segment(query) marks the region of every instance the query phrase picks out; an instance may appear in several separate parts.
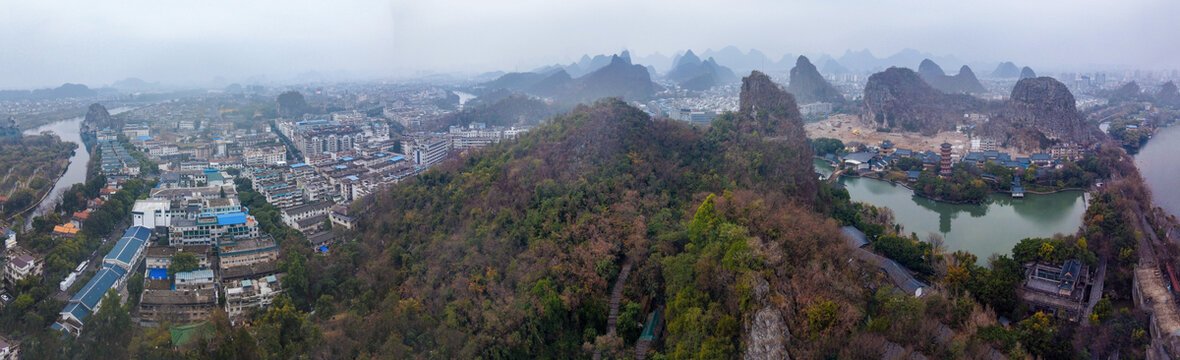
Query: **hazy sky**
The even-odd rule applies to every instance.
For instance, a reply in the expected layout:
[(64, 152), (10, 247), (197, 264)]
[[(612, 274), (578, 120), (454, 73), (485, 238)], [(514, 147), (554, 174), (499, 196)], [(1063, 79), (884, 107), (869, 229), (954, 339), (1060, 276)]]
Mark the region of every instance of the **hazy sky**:
[(613, 53), (625, 48), (640, 56), (657, 51), (669, 55), (687, 48), (699, 50), (735, 45), (744, 50), (756, 47), (775, 60), (784, 53), (829, 54), (838, 57), (847, 49), (869, 49), (880, 58), (906, 48), (973, 61), (1010, 60), (1040, 69), (1130, 66), (1152, 69), (1180, 69), (1180, 0), (1063, 1), (995, 0), (979, 1), (829, 0), (815, 1), (732, 0), (720, 1), (664, 0), (532, 0), (510, 1), (480, 0), (360, 0), (304, 1), (297, 0), (109, 1), (81, 0), (27, 1), (12, 0), (0, 7), (0, 89), (55, 86), (65, 82), (80, 82), (96, 87), (127, 77), (170, 83), (204, 83), (220, 76), (232, 82), (260, 76), (279, 81), (307, 71), (368, 77), (413, 75), (424, 72), (527, 70), (542, 64), (571, 61), (586, 53)]

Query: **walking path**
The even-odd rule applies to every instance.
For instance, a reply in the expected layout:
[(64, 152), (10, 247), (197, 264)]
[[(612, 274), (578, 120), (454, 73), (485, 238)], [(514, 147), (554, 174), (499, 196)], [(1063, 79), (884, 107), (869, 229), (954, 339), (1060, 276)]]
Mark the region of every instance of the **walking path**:
[[(616, 333), (617, 328), (618, 310), (621, 300), (622, 293), (627, 279), (632, 268), (633, 260), (633, 256), (628, 256), (624, 261), (623, 265), (615, 282), (612, 289), (608, 319), (607, 330), (608, 337), (613, 337)], [(599, 360), (602, 358), (601, 349), (596, 349), (593, 356), (593, 360)]]

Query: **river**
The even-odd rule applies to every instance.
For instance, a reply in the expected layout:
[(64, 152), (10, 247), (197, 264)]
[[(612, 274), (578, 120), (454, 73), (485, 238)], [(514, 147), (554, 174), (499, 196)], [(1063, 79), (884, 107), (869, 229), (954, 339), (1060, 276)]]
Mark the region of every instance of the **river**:
[(1169, 126), (1158, 131), (1140, 150), (1134, 157), (1138, 170), (1152, 190), (1154, 203), (1171, 214), (1180, 216), (1180, 191), (1175, 190), (1180, 181), (1180, 158), (1175, 157), (1180, 150), (1180, 126)]
[[(80, 128), (85, 116), (80, 116), (74, 118), (55, 122), (25, 131), (25, 135), (37, 135), (45, 131), (49, 131), (60, 137), (63, 141), (75, 143), (78, 147), (71, 156), (69, 164), (65, 172), (55, 183), (49, 194), (34, 210), (31, 216), (26, 218), (26, 227), (31, 226), (32, 219), (53, 210), (59, 202), (62, 194), (74, 184), (86, 182), (87, 165), (90, 160), (90, 154), (81, 140)], [(133, 109), (127, 106), (109, 111), (112, 116)]]
[(461, 110), (465, 104), (476, 97), (476, 95), (464, 92), (458, 91), (451, 91), (460, 97), (459, 106)]
[[(1075, 234), (1081, 225), (1086, 206), (1082, 191), (1068, 191), (1045, 195), (1029, 194), (1023, 199), (1012, 199), (1008, 194), (991, 194), (986, 204), (953, 204), (935, 201), (915, 195), (907, 188), (884, 181), (866, 178), (843, 177), (839, 180), (847, 188), (853, 201), (863, 202), (892, 209), (896, 222), (902, 226), (904, 234), (917, 233), (920, 238), (925, 239), (928, 233), (938, 233), (944, 237), (947, 251), (965, 250), (978, 256), (981, 264), (985, 264), (988, 256), (994, 253), (1009, 254), (1013, 246), (1023, 238), (1034, 237), (1050, 237), (1057, 233)], [(816, 161), (816, 169), (821, 173), (830, 175), (831, 167), (822, 161)]]

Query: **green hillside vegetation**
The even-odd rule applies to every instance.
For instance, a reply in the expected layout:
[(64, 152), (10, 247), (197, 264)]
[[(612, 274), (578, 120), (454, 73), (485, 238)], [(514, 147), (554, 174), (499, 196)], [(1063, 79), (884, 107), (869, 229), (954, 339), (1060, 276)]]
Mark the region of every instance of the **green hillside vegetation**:
[(530, 97), (523, 94), (513, 94), (497, 99), (491, 102), (479, 102), (471, 104), (463, 110), (446, 116), (438, 121), (443, 127), (451, 125), (465, 126), (475, 122), (482, 122), (489, 126), (504, 126), (535, 125), (542, 120), (555, 114), (552, 108), (542, 100)]
[(0, 196), (8, 199), (3, 208), (3, 215), (10, 216), (29, 207), (38, 200), (43, 194), (51, 189), (54, 181), (62, 174), (68, 165), (68, 161), (77, 144), (61, 141), (57, 136), (41, 135), (0, 140)]
[[(614, 99), (576, 108), (514, 142), (497, 145), (373, 197), (363, 213), (372, 214), (360, 223), (359, 272), (342, 274), (362, 283), (331, 287), (351, 279), (314, 276), (312, 287), (335, 299), (347, 299), (323, 325), (327, 352), (335, 356), (366, 358), (378, 353), (399, 358), (429, 353), (448, 358), (580, 358), (597, 347), (617, 356), (634, 345), (641, 316), (660, 308), (667, 308), (669, 355), (677, 359), (705, 354), (733, 357), (742, 354), (743, 325), (758, 308), (771, 307), (785, 313), (791, 328), (806, 329), (806, 317), (797, 311), (815, 301), (833, 301), (841, 310), (840, 319), (819, 330), (846, 329), (855, 323), (855, 307), (848, 300), (857, 287), (842, 273), (817, 270), (841, 266), (839, 258), (819, 255), (844, 251), (834, 223), (812, 210), (816, 189), (810, 154), (793, 101), (773, 96), (749, 96), (757, 110), (722, 115), (709, 130), (652, 118)], [(621, 340), (604, 337), (610, 300), (609, 289), (627, 263), (632, 264), (620, 305), (626, 312), (619, 325)], [(826, 343), (819, 336), (803, 347), (816, 349)]]

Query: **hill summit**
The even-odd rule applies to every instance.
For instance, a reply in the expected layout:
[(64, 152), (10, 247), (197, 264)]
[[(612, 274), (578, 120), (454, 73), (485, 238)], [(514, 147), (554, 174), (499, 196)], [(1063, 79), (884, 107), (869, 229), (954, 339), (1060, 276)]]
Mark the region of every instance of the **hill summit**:
[(799, 56), (794, 67), (790, 71), (790, 80), (787, 91), (796, 97), (799, 102), (803, 103), (826, 102), (839, 104), (844, 102), (843, 95), (834, 87), (824, 79), (815, 66), (804, 56)]
[(965, 65), (961, 67), (959, 73), (953, 76), (949, 76), (935, 63), (929, 59), (925, 59), (920, 63), (918, 72), (922, 79), (934, 88), (947, 93), (954, 93), (977, 94), (986, 92), (970, 68)]

